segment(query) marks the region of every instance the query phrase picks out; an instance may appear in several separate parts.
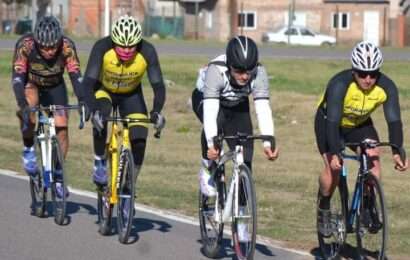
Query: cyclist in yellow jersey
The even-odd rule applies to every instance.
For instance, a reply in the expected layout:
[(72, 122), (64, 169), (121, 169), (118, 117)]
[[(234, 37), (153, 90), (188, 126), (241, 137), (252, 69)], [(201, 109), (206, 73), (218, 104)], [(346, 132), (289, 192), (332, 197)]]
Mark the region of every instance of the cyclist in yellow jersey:
[[(153, 45), (143, 39), (141, 25), (132, 17), (126, 15), (120, 17), (112, 26), (111, 35), (96, 42), (91, 51), (83, 82), (84, 89), (86, 89), (86, 100), (91, 112), (91, 119), (94, 127), (93, 131), (95, 156), (93, 180), (97, 185), (107, 185), (105, 150), (105, 144), (107, 136), (107, 125), (104, 118), (109, 116), (113, 107), (118, 107), (121, 117), (140, 118), (148, 118), (148, 113), (143, 95), (141, 81), (146, 71), (154, 93), (153, 107), (150, 113), (150, 117), (158, 128), (163, 126), (165, 119), (160, 113), (165, 102), (165, 87), (156, 51)], [(143, 162), (148, 130), (145, 124), (130, 123), (130, 138), (137, 175)]]
[[(370, 115), (378, 107), (383, 105), (385, 118), (388, 125), (389, 141), (399, 147), (403, 146), (403, 133), (397, 87), (392, 80), (379, 70), (383, 62), (381, 50), (373, 44), (368, 42), (360, 42), (353, 48), (351, 56), (352, 69), (345, 70), (337, 74), (329, 81), (326, 90), (319, 103), (315, 119), (315, 131), (318, 148), (324, 163), (324, 168), (319, 179), (319, 195), (318, 215), (321, 226), (319, 230), (327, 236), (328, 219), (330, 206), (330, 199), (339, 179), (338, 177), (343, 163), (339, 155), (342, 147), (342, 141), (349, 142), (360, 142), (366, 139), (380, 141)], [(367, 151), (371, 158), (371, 173), (380, 179), (380, 150), (376, 148)], [(403, 171), (408, 168), (408, 161), (403, 162), (400, 158), (399, 151), (393, 149), (393, 158), (396, 170)]]

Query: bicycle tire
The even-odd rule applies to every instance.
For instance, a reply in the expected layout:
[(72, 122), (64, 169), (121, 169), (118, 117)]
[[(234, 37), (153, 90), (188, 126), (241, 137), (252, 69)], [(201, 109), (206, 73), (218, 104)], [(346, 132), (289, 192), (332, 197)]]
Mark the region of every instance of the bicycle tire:
[[(223, 236), (224, 223), (223, 222), (222, 215), (224, 206), (224, 202), (226, 197), (226, 187), (225, 182), (221, 181), (216, 181), (217, 195), (213, 197), (204, 196), (200, 190), (199, 193), (199, 212), (198, 210), (199, 216), (200, 230), (201, 236), (202, 250), (203, 254), (209, 258), (218, 258), (221, 248)], [(219, 216), (215, 216), (215, 206), (219, 207), (218, 208)]]
[(106, 186), (97, 186), (97, 202), (98, 220), (99, 228), (98, 232), (104, 236), (110, 235), (112, 230), (111, 227), (112, 220), (113, 204), (110, 203), (111, 192), (111, 180), (110, 176), (112, 171), (112, 154), (106, 148), (106, 154), (108, 155), (107, 164), (107, 172), (108, 182)]
[[(232, 237), (234, 250), (238, 259), (241, 260), (252, 260), (254, 256), (255, 248), (256, 244), (257, 222), (257, 216), (256, 195), (251, 173), (250, 169), (245, 165), (241, 165), (238, 174), (239, 182), (242, 192), (239, 192), (239, 197), (243, 196), (242, 197), (242, 202), (238, 201), (238, 205), (243, 208), (242, 216), (235, 216), (235, 211), (234, 209), (236, 202), (232, 202)], [(246, 239), (245, 237), (240, 238), (240, 231), (241, 225), (246, 225), (241, 227), (247, 227), (245, 228), (247, 235)], [(244, 223), (244, 219), (249, 219), (246, 224)], [(246, 205), (243, 205), (243, 200), (246, 200)]]
[(40, 152), (36, 152), (37, 156), (38, 159), (37, 164), (38, 165), (40, 170), (39, 171), (36, 175), (35, 177), (30, 177), (29, 186), (30, 184), (30, 191), (32, 202), (31, 206), (32, 212), (35, 216), (39, 217), (43, 217), (45, 216), (47, 195), (46, 190), (44, 186), (43, 173), (42, 160), (42, 156), (40, 143), (37, 141), (38, 151)]
[[(57, 138), (53, 138), (51, 142), (52, 148), (51, 146), (52, 152), (52, 164), (53, 180), (51, 184), (51, 197), (53, 204), (53, 211), (54, 219), (55, 223), (59, 225), (63, 225), (65, 220), (66, 215), (66, 187), (64, 173), (60, 177), (62, 178), (56, 179), (54, 174), (56, 171), (57, 165), (63, 172), (63, 166), (64, 160), (62, 152), (61, 147)], [(57, 194), (57, 187), (56, 189), (58, 183), (63, 186), (62, 193), (61, 199)]]
[(117, 192), (118, 193), (117, 216), (117, 220), (118, 236), (120, 243), (126, 244), (128, 240), (132, 226), (134, 213), (135, 189), (136, 174), (134, 164), (133, 156), (130, 150), (121, 148), (121, 151), (119, 163), (119, 184)]
[(380, 182), (373, 174), (368, 174), (364, 182), (364, 190), (368, 189), (374, 198), (374, 203), (372, 213), (370, 211), (366, 211), (365, 203), (360, 203), (360, 210), (356, 218), (356, 235), (358, 252), (362, 259), (375, 259), (384, 260), (387, 243), (388, 222), (387, 217), (387, 210), (385, 206), (385, 202), (384, 193)]
[[(333, 193), (331, 200), (331, 217), (330, 222), (332, 226), (332, 231), (329, 237), (322, 234), (319, 230), (319, 217), (317, 214), (317, 233), (320, 251), (323, 258), (329, 260), (334, 259), (338, 259), (339, 255), (342, 250), (346, 240), (347, 232), (346, 223), (348, 208), (348, 190), (347, 185), (346, 178), (340, 175), (339, 183), (336, 189)], [(318, 199), (317, 205), (319, 205), (319, 197)]]

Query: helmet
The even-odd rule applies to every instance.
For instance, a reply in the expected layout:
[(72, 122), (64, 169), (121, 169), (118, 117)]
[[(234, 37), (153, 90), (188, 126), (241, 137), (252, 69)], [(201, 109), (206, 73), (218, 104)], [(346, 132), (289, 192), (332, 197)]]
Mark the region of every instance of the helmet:
[(56, 47), (60, 42), (62, 38), (62, 30), (59, 21), (53, 16), (44, 16), (38, 21), (34, 30), (34, 38), (35, 42), (41, 46), (46, 47)]
[(351, 56), (351, 61), (353, 68), (358, 70), (365, 71), (374, 71), (380, 69), (383, 62), (383, 59), (381, 51), (377, 46), (372, 43), (363, 41), (359, 43), (353, 48)]
[(226, 53), (227, 65), (236, 69), (245, 70), (253, 70), (257, 66), (258, 62), (258, 49), (255, 43), (252, 39), (245, 36), (236, 36), (229, 41), (227, 46)]
[(127, 47), (132, 46), (137, 44), (141, 41), (142, 35), (142, 31), (141, 26), (136, 19), (128, 15), (124, 15), (119, 18), (114, 24), (112, 28), (111, 35), (112, 40), (115, 44)]

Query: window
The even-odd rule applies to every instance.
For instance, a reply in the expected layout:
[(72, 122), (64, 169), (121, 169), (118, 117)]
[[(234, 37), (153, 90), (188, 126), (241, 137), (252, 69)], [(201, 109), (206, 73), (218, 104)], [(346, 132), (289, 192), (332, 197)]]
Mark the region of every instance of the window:
[(291, 28), (287, 30), (286, 30), (284, 34), (287, 35), (298, 35), (298, 33), (296, 29), (295, 28)]
[(256, 29), (256, 12), (243, 12), (238, 14), (238, 27), (242, 27), (246, 29)]
[(340, 12), (338, 13), (332, 13), (332, 28), (335, 29), (339, 29), (346, 30), (350, 28), (350, 13), (346, 13)]
[(301, 35), (306, 36), (314, 36), (314, 34), (310, 31), (308, 29), (302, 28), (300, 29)]

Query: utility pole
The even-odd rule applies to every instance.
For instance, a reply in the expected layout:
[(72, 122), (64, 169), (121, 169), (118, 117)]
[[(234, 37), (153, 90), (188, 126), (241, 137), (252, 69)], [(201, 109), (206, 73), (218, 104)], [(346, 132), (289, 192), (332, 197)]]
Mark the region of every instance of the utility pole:
[(105, 0), (105, 7), (104, 12), (105, 10), (104, 19), (104, 36), (108, 36), (110, 33), (110, 0)]

